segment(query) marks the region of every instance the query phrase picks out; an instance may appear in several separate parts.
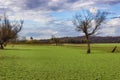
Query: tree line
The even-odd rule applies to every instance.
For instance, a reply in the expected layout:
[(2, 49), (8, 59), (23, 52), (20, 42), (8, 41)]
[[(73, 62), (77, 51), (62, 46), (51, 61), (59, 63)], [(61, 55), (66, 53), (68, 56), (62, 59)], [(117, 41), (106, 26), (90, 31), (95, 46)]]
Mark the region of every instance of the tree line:
[[(67, 44), (71, 43), (69, 44), (86, 44), (86, 41), (84, 36), (79, 36), (77, 37), (62, 37), (60, 38), (56, 37), (57, 40), (52, 39), (54, 38), (48, 39), (43, 39), (37, 40), (35, 39), (31, 40), (23, 39), (19, 40), (19, 39), (15, 41), (11, 41), (11, 43), (16, 44), (53, 44), (58, 45)], [(120, 43), (120, 36), (113, 37), (111, 36), (104, 37), (98, 36), (90, 36), (90, 43)]]

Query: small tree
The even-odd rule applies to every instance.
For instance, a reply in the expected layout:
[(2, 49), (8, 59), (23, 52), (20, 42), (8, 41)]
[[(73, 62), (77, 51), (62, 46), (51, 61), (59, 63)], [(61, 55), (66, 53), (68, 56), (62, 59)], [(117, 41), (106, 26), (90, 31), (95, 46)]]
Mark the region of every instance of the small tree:
[(56, 46), (60, 44), (60, 42), (59, 38), (56, 38), (53, 34), (51, 39), (56, 45)]
[(9, 40), (14, 39), (16, 38), (18, 33), (21, 31), (23, 24), (23, 20), (19, 21), (21, 22), (15, 21), (10, 21), (6, 15), (4, 15), (4, 16), (0, 18), (0, 49), (4, 49), (4, 44), (6, 44)]
[(76, 30), (84, 33), (85, 35), (86, 40), (88, 49), (87, 50), (88, 55), (90, 52), (91, 54), (90, 41), (89, 37), (94, 34), (100, 29), (100, 25), (105, 21), (107, 14), (106, 16), (106, 12), (103, 12), (99, 11), (95, 13), (91, 13), (91, 12), (86, 10), (85, 12), (78, 14), (75, 15), (73, 20), (73, 24), (76, 26)]
[(30, 37), (30, 40), (33, 41), (33, 37)]

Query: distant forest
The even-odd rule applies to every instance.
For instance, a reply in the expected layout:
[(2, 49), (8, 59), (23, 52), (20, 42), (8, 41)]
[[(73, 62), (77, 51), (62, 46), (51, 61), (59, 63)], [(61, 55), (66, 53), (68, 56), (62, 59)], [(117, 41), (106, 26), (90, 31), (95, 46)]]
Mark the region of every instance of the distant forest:
[[(51, 39), (47, 39), (35, 40), (36, 39), (28, 40), (18, 40), (14, 42), (13, 40), (13, 43), (19, 43), (32, 44), (52, 44), (56, 43), (57, 44), (69, 43), (72, 44), (70, 43), (75, 44), (87, 43), (86, 42), (85, 37), (83, 36), (78, 36), (76, 37), (69, 37), (55, 38), (55, 39), (54, 41), (51, 37)], [(120, 43), (120, 36), (112, 37), (110, 36), (106, 37), (94, 36), (90, 36), (90, 42), (93, 43)]]
[[(95, 36), (91, 36), (90, 38), (90, 42), (93, 43), (120, 43), (120, 36), (118, 37), (105, 37)], [(68, 43), (86, 43), (85, 37), (81, 36), (83, 37), (77, 36), (79, 37), (68, 37), (60, 38), (61, 42)]]

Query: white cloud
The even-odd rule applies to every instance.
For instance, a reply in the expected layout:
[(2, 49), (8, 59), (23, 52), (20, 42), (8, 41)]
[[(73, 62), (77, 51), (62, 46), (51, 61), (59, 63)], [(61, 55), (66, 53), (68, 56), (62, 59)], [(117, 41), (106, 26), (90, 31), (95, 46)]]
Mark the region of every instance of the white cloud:
[(95, 13), (97, 13), (98, 9), (99, 8), (95, 7), (93, 8), (89, 8), (89, 11), (94, 14)]
[(88, 7), (94, 4), (94, 2), (93, 1), (89, 1), (83, 2), (80, 1), (75, 3), (70, 7), (74, 10), (84, 8)]
[(57, 31), (54, 31), (50, 29), (42, 31), (41, 32), (41, 33), (46, 34), (54, 35), (58, 33)]
[(120, 27), (120, 18), (115, 18), (107, 22), (107, 25), (113, 27)]
[(106, 24), (102, 25), (102, 29), (98, 32), (102, 33), (99, 35), (104, 36), (120, 36), (118, 33), (120, 32), (118, 32), (119, 30), (117, 29), (120, 29), (120, 18), (116, 18), (112, 19), (106, 22)]
[(115, 32), (116, 34), (116, 29), (112, 27), (108, 27), (110, 28), (105, 28), (101, 29), (100, 33), (102, 33), (99, 35), (104, 36), (115, 36), (116, 35)]

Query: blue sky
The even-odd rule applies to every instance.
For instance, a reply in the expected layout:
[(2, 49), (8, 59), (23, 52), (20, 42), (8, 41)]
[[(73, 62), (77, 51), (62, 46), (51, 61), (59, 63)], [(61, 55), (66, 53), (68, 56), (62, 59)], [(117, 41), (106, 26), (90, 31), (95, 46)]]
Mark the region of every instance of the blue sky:
[(120, 36), (120, 0), (0, 0), (0, 15), (2, 15), (6, 10), (6, 12), (10, 19), (15, 20), (24, 19), (24, 24), (23, 29), (20, 33), (19, 32), (20, 36), (25, 36), (26, 38), (30, 38), (32, 35), (32, 37), (38, 39), (49, 38), (52, 36), (50, 35), (55, 35), (59, 37), (72, 36), (80, 36), (84, 34), (76, 31), (75, 32), (75, 27), (72, 23), (73, 16), (77, 13), (78, 13), (85, 9), (90, 11), (93, 12), (99, 10), (105, 11), (109, 13), (110, 13), (109, 17), (116, 17), (109, 20), (106, 20), (106, 23), (102, 25), (102, 29), (98, 31), (102, 34), (98, 34), (101, 36)]

